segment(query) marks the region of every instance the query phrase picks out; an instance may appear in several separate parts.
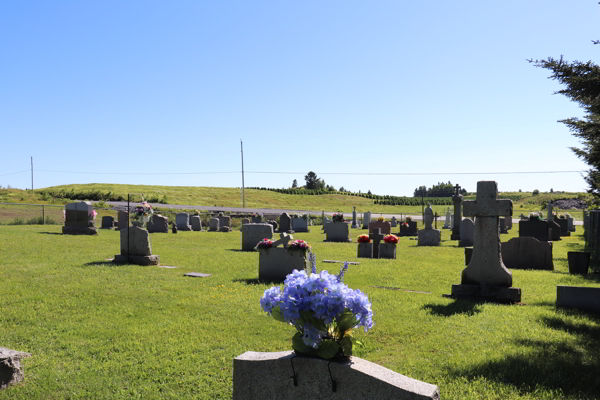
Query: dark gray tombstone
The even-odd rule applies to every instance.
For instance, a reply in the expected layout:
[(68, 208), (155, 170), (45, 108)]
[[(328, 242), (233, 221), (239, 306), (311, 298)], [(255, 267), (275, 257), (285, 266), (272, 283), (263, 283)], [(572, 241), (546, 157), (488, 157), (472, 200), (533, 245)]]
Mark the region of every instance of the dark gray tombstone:
[(541, 241), (552, 241), (552, 235), (550, 229), (546, 220), (542, 220), (538, 218), (531, 218), (528, 220), (523, 220), (519, 221), (519, 237), (533, 237)]

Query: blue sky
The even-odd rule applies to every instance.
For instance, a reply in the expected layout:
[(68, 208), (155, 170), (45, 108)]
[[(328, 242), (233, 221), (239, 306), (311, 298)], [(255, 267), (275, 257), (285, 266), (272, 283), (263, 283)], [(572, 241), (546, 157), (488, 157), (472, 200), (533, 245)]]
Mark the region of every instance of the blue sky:
[(411, 195), (416, 187), (450, 181), (473, 191), (478, 180), (497, 180), (501, 191), (561, 190), (582, 192), (587, 187), (580, 173), (496, 174), (500, 172), (582, 171), (587, 167), (568, 149), (580, 143), (558, 119), (583, 116), (582, 110), (563, 96), (552, 94), (562, 87), (547, 78), (551, 73), (527, 63), (527, 59), (565, 56), (567, 60), (598, 61), (599, 46), (592, 45), (591, 39), (600, 39), (600, 7), (595, 0), (511, 0), (499, 2), (471, 1), (299, 1), (176, 1), (16, 1), (0, 3), (0, 133), (1, 137), (0, 186), (31, 187), (30, 156), (34, 161), (34, 188), (64, 184), (102, 182), (167, 185), (241, 187), (240, 139), (244, 144), (245, 186), (289, 187), (295, 178), (302, 185), (309, 170), (337, 188), (393, 195)]

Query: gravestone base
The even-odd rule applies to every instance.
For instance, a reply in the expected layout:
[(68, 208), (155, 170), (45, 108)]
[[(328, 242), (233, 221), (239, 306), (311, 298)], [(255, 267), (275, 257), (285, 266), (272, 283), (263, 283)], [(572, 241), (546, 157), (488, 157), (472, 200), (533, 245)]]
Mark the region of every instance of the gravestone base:
[(69, 226), (63, 226), (62, 229), (62, 234), (81, 235), (97, 235), (97, 228), (95, 227), (70, 226)]
[(357, 250), (357, 257), (360, 258), (373, 258), (373, 244), (371, 243), (358, 243)]
[(473, 240), (468, 239), (466, 240), (460, 240), (459, 243), (459, 247), (469, 247), (473, 246), (474, 242)]
[(192, 226), (190, 225), (178, 224), (177, 227), (178, 230), (181, 231), (193, 231)]
[(557, 285), (557, 298), (556, 307), (574, 308), (579, 310), (600, 313), (600, 288), (596, 287), (589, 287), (567, 286)]
[(222, 232), (230, 232), (233, 230), (228, 226), (223, 226), (219, 228), (219, 231)]
[[(319, 399), (323, 400), (346, 399), (362, 400), (371, 399), (439, 400), (440, 396), (438, 386), (410, 378), (355, 356), (343, 361), (331, 361), (312, 357), (296, 356), (292, 351), (276, 352), (256, 352), (248, 351), (235, 358), (233, 362), (233, 400), (282, 400)], [(296, 386), (294, 382), (294, 374), (296, 378)]]
[(382, 259), (396, 259), (396, 251), (397, 245), (393, 243), (380, 243), (379, 248), (379, 258)]
[(119, 254), (114, 256), (113, 262), (119, 264), (133, 264), (145, 266), (152, 265), (159, 265), (159, 255), (142, 256), (130, 255), (128, 260), (127, 255), (123, 255)]
[(488, 286), (480, 285), (474, 285), (458, 284), (456, 285), (452, 285), (452, 291), (451, 296), (455, 298), (471, 298), (480, 299), (504, 303), (519, 303), (521, 300), (521, 289), (513, 287)]
[(423, 229), (418, 231), (418, 246), (439, 246), (441, 241), (441, 231), (434, 229)]
[(32, 356), (30, 353), (22, 352), (0, 347), (0, 389), (6, 388), (10, 385), (23, 381), (24, 377), (23, 368), (20, 363), (21, 359)]

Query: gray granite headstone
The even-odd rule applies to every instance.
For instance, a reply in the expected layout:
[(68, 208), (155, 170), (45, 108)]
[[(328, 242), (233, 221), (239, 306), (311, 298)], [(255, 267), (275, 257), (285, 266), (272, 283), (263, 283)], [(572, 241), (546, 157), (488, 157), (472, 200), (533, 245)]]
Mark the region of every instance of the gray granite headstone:
[(168, 218), (159, 214), (153, 214), (147, 224), (147, 229), (149, 233), (168, 233)]
[(473, 246), (474, 242), (475, 228), (475, 224), (470, 218), (466, 218), (461, 221), (460, 230), (460, 239), (459, 246), (464, 247)]
[(358, 229), (359, 227), (357, 220), (357, 215), (356, 208), (354, 205), (352, 215), (352, 223), (351, 228), (354, 229)]
[(189, 222), (189, 214), (187, 213), (179, 213), (177, 214), (176, 215), (176, 223), (178, 230), (183, 231), (190, 231), (193, 229), (192, 228)]
[(425, 229), (419, 230), (417, 235), (418, 237), (418, 246), (439, 246), (441, 242), (441, 230), (433, 229), (432, 226), (434, 215), (430, 203), (425, 210), (424, 217)]
[(114, 218), (111, 216), (103, 216), (102, 219), (101, 229), (114, 229)]
[(282, 232), (288, 232), (292, 230), (291, 227), (291, 219), (288, 213), (282, 213), (279, 220), (279, 231)]
[(118, 214), (118, 218), (117, 229), (119, 230), (124, 229), (128, 227), (128, 213), (123, 211), (119, 211)]
[(452, 200), (454, 205), (454, 212), (452, 222), (453, 223), (452, 228), (451, 240), (460, 240), (460, 222), (462, 221), (461, 206), (463, 200), (463, 196), (459, 193), (461, 188), (457, 183), (454, 188), (456, 193), (452, 196)]
[(65, 224), (62, 228), (62, 234), (83, 234), (94, 235), (98, 233), (92, 216), (93, 208), (91, 202), (85, 202), (80, 202), (70, 203), (65, 205)]
[(370, 211), (363, 213), (363, 229), (368, 229), (371, 221), (371, 213)]
[(218, 218), (211, 218), (209, 221), (209, 231), (219, 231), (220, 227), (220, 222)]
[(146, 265), (159, 265), (159, 255), (152, 255), (151, 245), (149, 233), (147, 230), (140, 227), (133, 226), (120, 230), (120, 243), (121, 253), (115, 256), (113, 261), (116, 263), (123, 263), (128, 262), (133, 264)]
[[(296, 356), (290, 351), (272, 353), (246, 352), (235, 358), (233, 364), (233, 400), (294, 400), (309, 399), (332, 400), (341, 399), (364, 400), (389, 399), (424, 400), (440, 400), (440, 394), (437, 386), (410, 378), (378, 365), (354, 356), (350, 359), (343, 361), (332, 361), (310, 357)], [(296, 379), (294, 384), (294, 374)]]
[(190, 223), (193, 231), (202, 231), (202, 225), (200, 216), (195, 215), (190, 217)]
[(253, 251), (257, 244), (265, 238), (269, 239), (273, 239), (273, 225), (266, 223), (261, 223), (259, 224), (244, 224), (242, 227), (242, 251)]
[(554, 270), (552, 255), (553, 246), (552, 242), (544, 241), (540, 241), (532, 237), (520, 237), (518, 238), (513, 238), (506, 242), (503, 242), (501, 246), (502, 259), (506, 267), (511, 269)]

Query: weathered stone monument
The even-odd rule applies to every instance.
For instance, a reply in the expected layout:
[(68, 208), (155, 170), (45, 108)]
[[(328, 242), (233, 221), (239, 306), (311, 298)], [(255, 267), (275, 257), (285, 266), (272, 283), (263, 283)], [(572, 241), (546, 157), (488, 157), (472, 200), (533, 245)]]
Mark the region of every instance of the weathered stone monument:
[(209, 220), (209, 231), (214, 232), (219, 231), (220, 227), (220, 222), (218, 218), (214, 218), (214, 217)]
[(538, 217), (531, 217), (528, 219), (519, 221), (519, 237), (531, 237), (535, 238), (540, 241), (552, 241), (552, 231), (549, 226), (547, 221), (539, 219)]
[(195, 215), (190, 217), (190, 223), (193, 231), (201, 231), (203, 230), (202, 227), (201, 219), (199, 215)]
[(460, 232), (460, 239), (459, 246), (464, 247), (473, 246), (474, 242), (475, 228), (475, 224), (470, 218), (466, 218), (461, 221)]
[(508, 241), (501, 244), (501, 249), (502, 259), (505, 266), (510, 269), (554, 270), (552, 255), (552, 242), (544, 241), (540, 241), (532, 237), (521, 237), (517, 238), (513, 238)]
[(116, 263), (126, 263), (142, 265), (159, 265), (159, 255), (152, 255), (151, 244), (149, 233), (147, 230), (139, 227), (133, 226), (120, 230), (120, 243), (121, 253), (115, 256), (113, 261)]
[(456, 193), (452, 197), (453, 204), (454, 204), (453, 225), (452, 229), (451, 240), (460, 240), (460, 224), (462, 220), (461, 209), (461, 205), (463, 200), (463, 196), (459, 193), (461, 188), (457, 183), (454, 188)]
[[(293, 236), (284, 233), (280, 233), (280, 239), (273, 243), (273, 247), (267, 249), (259, 248), (259, 280), (263, 281), (279, 282), (283, 282), (288, 274), (290, 274), (294, 269), (299, 270), (304, 270), (309, 268), (308, 251), (294, 250), (288, 248), (289, 242), (293, 240)], [(281, 245), (284, 247), (276, 247)]]
[(187, 213), (179, 213), (177, 214), (176, 215), (176, 221), (177, 227), (179, 231), (190, 231), (193, 229), (192, 228), (189, 222), (189, 214)]
[(262, 218), (261, 215), (253, 215), (251, 219), (251, 222), (254, 223), (260, 223), (262, 222)]
[(356, 208), (354, 205), (353, 209), (352, 218), (352, 223), (351, 228), (354, 229), (358, 229), (359, 227), (357, 220), (357, 215)]
[(169, 229), (168, 225), (169, 223), (168, 218), (159, 214), (153, 214), (147, 224), (147, 229), (149, 233), (168, 233), (168, 229)]
[(232, 227), (231, 218), (232, 217), (224, 215), (221, 211), (217, 217), (219, 221), (219, 226), (218, 230), (221, 232), (231, 232), (232, 230), (231, 225)]
[(373, 233), (373, 229), (378, 228), (380, 229), (380, 233), (385, 234), (391, 234), (391, 223), (386, 221), (373, 221), (369, 223), (369, 234)]
[(242, 226), (242, 251), (252, 251), (256, 248), (257, 243), (264, 239), (273, 239), (273, 228), (271, 224), (265, 223), (259, 223), (257, 224), (249, 223)]
[(371, 213), (370, 211), (363, 213), (363, 229), (368, 229), (369, 225), (371, 221)]
[(434, 215), (429, 203), (425, 210), (424, 217), (425, 228), (418, 231), (418, 246), (439, 246), (441, 241), (441, 230), (433, 229), (432, 226)]
[(72, 234), (95, 235), (98, 233), (92, 216), (93, 208), (91, 202), (82, 202), (69, 203), (65, 207), (65, 224), (62, 228), (62, 234)]
[(21, 363), (21, 359), (30, 357), (31, 353), (22, 352), (0, 347), (0, 389), (4, 389), (11, 385), (16, 384), (24, 380), (24, 372)]
[(113, 217), (111, 216), (103, 216), (102, 219), (101, 229), (115, 229), (115, 222)]
[(397, 227), (397, 220), (395, 216), (392, 216), (391, 221), (390, 219), (391, 226), (392, 228)]
[(400, 224), (400, 227), (399, 236), (417, 236), (418, 234), (417, 226), (417, 222), (412, 220), (407, 217), (406, 221)]
[(410, 378), (355, 356), (343, 361), (332, 361), (311, 357), (297, 356), (292, 351), (262, 353), (249, 351), (235, 358), (233, 364), (233, 400), (290, 400), (311, 399), (328, 400), (341, 399), (364, 400), (384, 399), (439, 400), (440, 394), (437, 386)]
[(119, 230), (127, 228), (129, 224), (128, 219), (128, 213), (123, 211), (119, 211), (118, 213), (117, 230)]
[(278, 232), (283, 233), (296, 233), (292, 230), (291, 225), (291, 219), (289, 215), (289, 214), (285, 212), (281, 214), (279, 221), (279, 228)]
[(302, 216), (294, 216), (291, 220), (291, 229), (295, 232), (309, 232), (308, 223), (309, 218), (306, 214)]
[(327, 223), (325, 232), (326, 236), (325, 242), (352, 242), (352, 239), (350, 239), (350, 227), (349, 223), (344, 221), (345, 222), (331, 222)]
[(443, 228), (444, 229), (450, 229), (452, 228), (451, 219), (451, 214), (449, 208), (446, 210), (444, 223)]
[(512, 274), (505, 266), (502, 260), (498, 217), (503, 216), (512, 216), (512, 200), (497, 200), (497, 183), (493, 181), (478, 181), (476, 201), (464, 201), (464, 216), (476, 217), (475, 226), (475, 236), (472, 259), (462, 273), (461, 285), (452, 285), (452, 296), (457, 297), (478, 297), (503, 302), (521, 302), (521, 289), (512, 287)]

